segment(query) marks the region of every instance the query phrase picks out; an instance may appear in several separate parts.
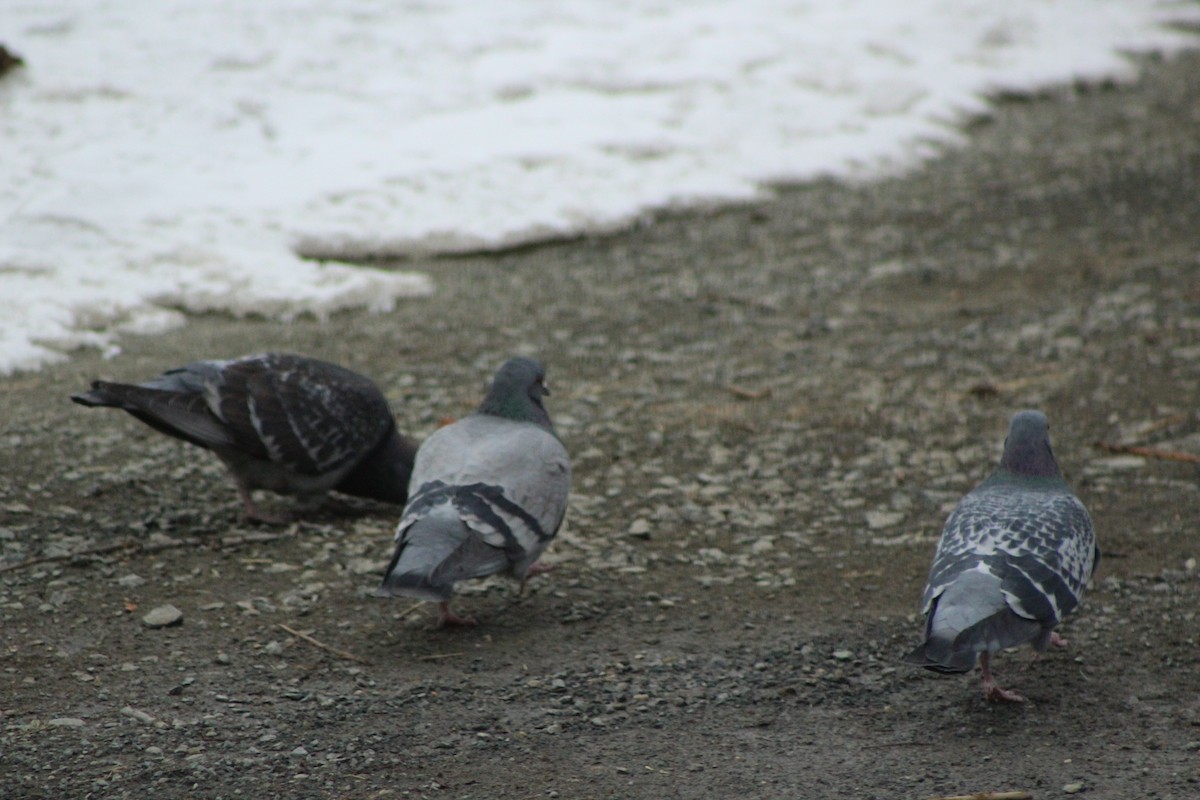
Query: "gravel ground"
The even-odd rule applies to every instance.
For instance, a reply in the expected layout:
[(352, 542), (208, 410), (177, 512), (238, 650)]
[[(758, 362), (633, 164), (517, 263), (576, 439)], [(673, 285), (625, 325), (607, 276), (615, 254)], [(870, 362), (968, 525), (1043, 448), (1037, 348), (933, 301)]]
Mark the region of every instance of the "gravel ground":
[[(440, 291), (384, 316), (357, 314), (288, 323), (209, 316), (172, 335), (132, 340), (114, 362), (83, 353), (65, 365), (0, 380), (0, 795), (5, 798), (124, 797), (554, 798), (915, 797), (1022, 789), (1036, 797), (1191, 798), (1200, 794), (1200, 644), (1196, 467), (1100, 451), (1097, 439), (1200, 454), (1200, 54), (1167, 62), (1148, 60), (1135, 87), (1074, 87), (1002, 103), (966, 129), (969, 143), (914, 174), (861, 186), (818, 183), (788, 189), (763, 205), (652, 219), (630, 232), (502, 254), (402, 264), (430, 272)], [(482, 619), (478, 629), (434, 631), (432, 610), (370, 597), (388, 555), (397, 508), (351, 501), (287, 528), (243, 526), (234, 489), (213, 457), (155, 434), (121, 413), (82, 410), (66, 399), (94, 377), (141, 379), (180, 362), (271, 349), (292, 350), (338, 361), (375, 377), (394, 401), (402, 428), (418, 437), (474, 406), (495, 367), (511, 353), (537, 354), (549, 365), (550, 410), (573, 456), (576, 477), (567, 524), (547, 556), (560, 567), (520, 596), (503, 580), (464, 586), (457, 608)], [(1031, 663), (1027, 650), (1000, 657), (996, 674), (1031, 699), (1025, 707), (984, 704), (977, 676), (939, 677), (898, 662), (918, 638), (917, 604), (937, 534), (951, 505), (994, 467), (1010, 413), (1031, 405), (1047, 411), (1060, 463), (1094, 517), (1105, 559), (1080, 612), (1063, 626), (1072, 646)]]

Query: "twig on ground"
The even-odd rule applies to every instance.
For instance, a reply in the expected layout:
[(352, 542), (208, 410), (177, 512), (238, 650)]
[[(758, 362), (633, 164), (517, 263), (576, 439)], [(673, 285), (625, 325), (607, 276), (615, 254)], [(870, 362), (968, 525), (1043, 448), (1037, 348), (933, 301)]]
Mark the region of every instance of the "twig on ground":
[(455, 652), (436, 654), (431, 654), (418, 657), (418, 660), (427, 661), (431, 661), (465, 655), (465, 652), (459, 651), (460, 652)]
[(100, 555), (124, 549), (138, 549), (141, 543), (129, 538), (117, 542), (62, 554), (41, 556), (10, 564), (0, 566), (0, 573), (22, 569), (40, 564), (69, 560), (79, 557), (91, 555)]
[(370, 666), (371, 662), (350, 652), (328, 645), (316, 639), (310, 635), (297, 630), (284, 623), (278, 623), (279, 627), (294, 636), (305, 641), (311, 645), (341, 658)]
[(1098, 441), (1094, 443), (1094, 447), (1110, 452), (1129, 454), (1152, 459), (1176, 461), (1180, 462), (1200, 464), (1200, 455), (1176, 451), (1159, 450), (1153, 448)]
[(771, 394), (771, 388), (757, 389), (752, 389), (735, 384), (727, 384), (725, 388), (736, 397), (749, 400), (758, 400), (768, 398)]
[[(87, 556), (102, 555), (128, 549), (132, 553), (153, 553), (166, 550), (203, 544), (207, 541), (198, 537), (187, 537), (175, 539), (144, 542), (128, 537), (117, 542), (59, 554), (39, 556), (19, 562), (0, 566), (0, 573), (18, 570), (41, 564), (68, 561)], [(289, 534), (246, 533), (226, 536), (216, 541), (220, 547), (232, 547), (241, 545), (263, 543), (283, 538)]]
[(406, 617), (414, 611), (426, 605), (426, 601), (419, 601), (397, 615), (396, 619), (402, 619)]

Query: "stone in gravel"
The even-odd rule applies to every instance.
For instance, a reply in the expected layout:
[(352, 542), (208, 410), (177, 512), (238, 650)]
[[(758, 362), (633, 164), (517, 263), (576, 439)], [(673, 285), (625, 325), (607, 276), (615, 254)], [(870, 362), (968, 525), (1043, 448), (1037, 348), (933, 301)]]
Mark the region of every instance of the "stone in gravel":
[(63, 717), (65, 718), (56, 718), (49, 720), (47, 724), (52, 727), (71, 728), (82, 728), (85, 724), (84, 720), (77, 718)]
[(136, 588), (141, 586), (146, 583), (145, 579), (133, 573), (131, 573), (117, 579), (116, 584), (125, 588)]
[(874, 530), (891, 527), (896, 525), (903, 521), (905, 516), (902, 512), (872, 510), (865, 513), (868, 528)]
[(1081, 782), (1073, 782), (1064, 785), (1062, 788), (1063, 792), (1069, 794), (1075, 794), (1081, 792), (1084, 788), (1084, 784)]
[(146, 724), (150, 724), (154, 722), (154, 717), (147, 713), (134, 708), (130, 706), (123, 706), (119, 712), (123, 715), (132, 718)]
[(155, 608), (142, 617), (142, 623), (149, 628), (161, 628), (181, 624), (183, 620), (183, 613), (176, 607), (170, 604), (166, 604)]
[(637, 518), (630, 525), (627, 533), (629, 537), (647, 540), (651, 539), (651, 523), (643, 518)]

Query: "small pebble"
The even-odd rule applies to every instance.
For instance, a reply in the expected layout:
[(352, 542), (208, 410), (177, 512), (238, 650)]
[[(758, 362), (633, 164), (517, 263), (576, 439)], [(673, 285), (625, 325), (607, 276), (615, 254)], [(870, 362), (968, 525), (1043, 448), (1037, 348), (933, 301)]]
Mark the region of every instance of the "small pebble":
[(130, 706), (126, 706), (121, 709), (120, 713), (125, 716), (127, 716), (146, 724), (154, 723), (154, 718), (146, 712), (135, 709)]
[(643, 518), (636, 518), (629, 527), (628, 534), (631, 537), (646, 540), (651, 539), (651, 523)]
[(1084, 788), (1084, 784), (1081, 782), (1066, 783), (1062, 788), (1064, 793), (1071, 794), (1075, 794), (1081, 792)]
[(63, 717), (65, 718), (56, 718), (49, 720), (47, 724), (52, 727), (71, 728), (82, 728), (85, 724), (84, 720), (77, 718)]
[(153, 628), (161, 628), (181, 624), (183, 620), (183, 613), (176, 607), (170, 604), (167, 604), (153, 609), (142, 618), (142, 622), (146, 627)]

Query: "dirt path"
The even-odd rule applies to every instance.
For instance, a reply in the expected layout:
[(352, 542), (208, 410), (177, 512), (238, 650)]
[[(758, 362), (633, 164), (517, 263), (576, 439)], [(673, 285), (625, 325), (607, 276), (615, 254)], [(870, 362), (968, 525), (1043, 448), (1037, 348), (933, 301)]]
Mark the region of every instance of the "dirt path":
[[(763, 206), (664, 219), (624, 234), (495, 256), (424, 262), (440, 290), (385, 317), (356, 315), (287, 324), (209, 317), (169, 336), (132, 340), (115, 362), (85, 354), (60, 367), (0, 380), (0, 549), (5, 564), (131, 540), (141, 548), (0, 572), (0, 797), (574, 798), (907, 798), (1024, 789), (1043, 799), (1080, 789), (1090, 798), (1200, 797), (1200, 582), (1196, 573), (1199, 481), (1192, 465), (1116, 456), (1091, 447), (1099, 438), (1200, 453), (1200, 55), (1168, 63), (1148, 63), (1140, 84), (1007, 103), (969, 129), (971, 144), (904, 178), (855, 188), (823, 183), (790, 189)], [(363, 506), (360, 516), (324, 514), (291, 530), (241, 527), (235, 493), (213, 458), (158, 436), (121, 414), (82, 410), (65, 399), (94, 376), (137, 379), (186, 360), (270, 349), (294, 350), (342, 362), (375, 377), (396, 402), (403, 429), (423, 437), (441, 417), (470, 410), (497, 363), (516, 351), (537, 354), (550, 366), (550, 409), (576, 463), (570, 523), (549, 554), (561, 567), (519, 598), (505, 582), (467, 587), (459, 606), (484, 622), (477, 630), (433, 632), (431, 612), (369, 597), (387, 557), (396, 509)], [(916, 606), (937, 533), (950, 505), (993, 467), (1010, 412), (1032, 405), (1049, 413), (1057, 456), (1095, 519), (1106, 559), (1080, 613), (1064, 627), (1073, 645), (1030, 666), (1027, 652), (999, 658), (999, 677), (1031, 698), (1026, 707), (990, 707), (979, 698), (978, 675), (954, 679), (906, 669), (897, 659), (917, 638)], [(140, 617), (167, 602), (184, 612), (182, 626), (149, 630)], [(354, 655), (350, 661), (291, 634), (283, 625)]]

